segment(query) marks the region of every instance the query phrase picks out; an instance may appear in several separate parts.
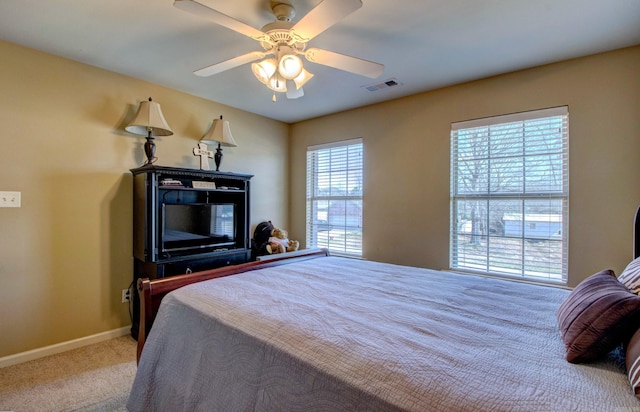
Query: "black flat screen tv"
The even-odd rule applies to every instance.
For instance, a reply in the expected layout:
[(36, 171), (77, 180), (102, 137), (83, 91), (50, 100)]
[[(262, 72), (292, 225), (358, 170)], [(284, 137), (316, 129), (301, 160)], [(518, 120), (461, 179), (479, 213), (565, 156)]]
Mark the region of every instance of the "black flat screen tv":
[(224, 250), (235, 247), (237, 235), (235, 224), (236, 205), (232, 203), (193, 203), (177, 204), (163, 203), (162, 208), (162, 223), (159, 242), (161, 252), (165, 257), (207, 252), (201, 249)]

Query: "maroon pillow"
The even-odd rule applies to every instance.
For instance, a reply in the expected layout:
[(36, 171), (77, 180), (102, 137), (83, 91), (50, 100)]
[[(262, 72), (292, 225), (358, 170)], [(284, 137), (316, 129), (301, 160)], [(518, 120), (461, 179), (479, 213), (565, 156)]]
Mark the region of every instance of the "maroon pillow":
[(566, 360), (572, 363), (580, 363), (593, 361), (608, 353), (623, 341), (627, 341), (638, 328), (640, 321), (640, 296), (634, 294), (625, 286), (617, 280), (613, 271), (609, 270), (604, 270), (589, 277), (579, 284), (567, 297), (560, 307), (557, 314), (561, 335), (566, 347)]

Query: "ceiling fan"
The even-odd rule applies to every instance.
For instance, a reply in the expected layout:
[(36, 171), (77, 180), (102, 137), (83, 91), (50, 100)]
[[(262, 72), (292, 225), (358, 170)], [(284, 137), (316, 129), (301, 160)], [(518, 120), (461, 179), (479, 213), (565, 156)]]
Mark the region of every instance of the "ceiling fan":
[(304, 68), (300, 55), (304, 56), (309, 61), (371, 78), (375, 78), (381, 75), (384, 69), (382, 64), (338, 53), (316, 48), (306, 48), (308, 42), (333, 25), (362, 6), (362, 0), (323, 0), (295, 24), (290, 21), (296, 15), (293, 6), (287, 3), (271, 1), (271, 8), (276, 18), (276, 21), (267, 24), (259, 30), (203, 4), (201, 0), (174, 0), (174, 6), (180, 9), (210, 20), (217, 24), (249, 37), (259, 42), (263, 50), (250, 52), (246, 54), (196, 70), (194, 74), (201, 76), (210, 76), (252, 62), (252, 70), (257, 79), (274, 92), (272, 101), (276, 102), (276, 92), (283, 92), (290, 100), (304, 96), (302, 86), (314, 76)]

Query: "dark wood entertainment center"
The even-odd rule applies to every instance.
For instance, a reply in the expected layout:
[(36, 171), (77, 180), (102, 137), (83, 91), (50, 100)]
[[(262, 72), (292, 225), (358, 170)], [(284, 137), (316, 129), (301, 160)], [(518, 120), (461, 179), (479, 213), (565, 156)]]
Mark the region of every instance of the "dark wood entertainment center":
[[(154, 279), (249, 262), (251, 258), (250, 227), (250, 175), (149, 165), (130, 170), (133, 175), (133, 231), (134, 285), (142, 278)], [(137, 293), (133, 293), (133, 306), (131, 335), (137, 339), (139, 324), (139, 306)]]

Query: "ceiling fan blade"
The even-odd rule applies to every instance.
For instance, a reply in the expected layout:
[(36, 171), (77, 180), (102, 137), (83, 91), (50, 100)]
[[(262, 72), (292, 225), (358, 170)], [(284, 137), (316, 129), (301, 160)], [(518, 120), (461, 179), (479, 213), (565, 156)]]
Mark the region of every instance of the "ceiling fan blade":
[(294, 38), (302, 42), (307, 42), (333, 25), (362, 6), (362, 0), (325, 0), (320, 3), (294, 25), (291, 30)]
[(310, 48), (305, 53), (305, 57), (311, 62), (317, 63), (364, 76), (372, 78), (377, 78), (384, 72), (384, 65), (354, 57), (316, 48)]
[(225, 27), (256, 40), (264, 39), (265, 33), (240, 21), (235, 19), (209, 7), (195, 0), (175, 0), (174, 5), (175, 7), (193, 14), (210, 20), (217, 24)]
[(205, 67), (194, 71), (194, 74), (203, 77), (214, 75), (222, 72), (239, 66), (265, 57), (266, 53), (255, 51), (228, 60)]

